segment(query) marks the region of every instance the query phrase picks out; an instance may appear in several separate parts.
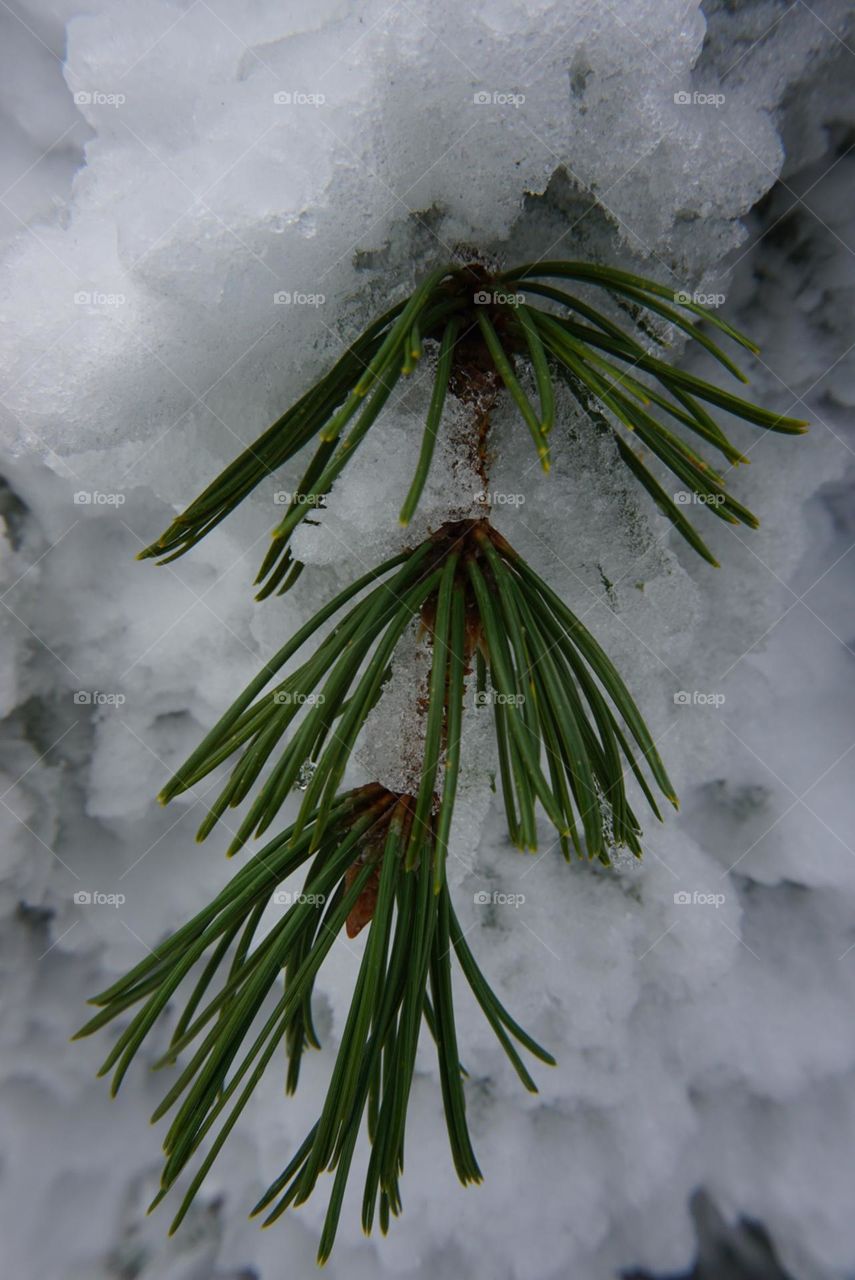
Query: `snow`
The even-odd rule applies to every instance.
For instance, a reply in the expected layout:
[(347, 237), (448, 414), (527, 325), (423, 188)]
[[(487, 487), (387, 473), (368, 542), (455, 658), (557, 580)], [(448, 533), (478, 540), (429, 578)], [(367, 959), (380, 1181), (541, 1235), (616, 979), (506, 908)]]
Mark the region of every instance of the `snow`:
[[(471, 707), (448, 872), (474, 954), (510, 1009), (559, 1062), (533, 1068), (541, 1093), (527, 1096), (462, 984), (459, 1023), (473, 1137), (486, 1182), (464, 1192), (451, 1172), (432, 1048), (422, 1044), (410, 1122), (404, 1216), (385, 1241), (360, 1237), (358, 1164), (329, 1271), (334, 1276), (610, 1277), (639, 1266), (661, 1275), (690, 1267), (697, 1247), (690, 1200), (701, 1187), (727, 1223), (762, 1221), (782, 1262), (798, 1280), (843, 1280), (855, 1267), (851, 1159), (855, 1114), (852, 792), (855, 612), (852, 602), (855, 226), (852, 211), (855, 32), (847, 3), (548, 2), (410, 5), (184, 3), (30, 0), (3, 15), (3, 283), (0, 287), (3, 555), (0, 776), (4, 1006), (0, 1076), (1, 1223), (10, 1274), (76, 1280), (125, 1275), (174, 1280), (310, 1274), (324, 1197), (262, 1234), (244, 1212), (283, 1165), (322, 1099), (362, 942), (334, 948), (318, 982), (323, 1053), (310, 1055), (294, 1100), (273, 1068), (180, 1235), (167, 1243), (165, 1214), (143, 1217), (157, 1174), (155, 1037), (113, 1104), (93, 1074), (107, 1042), (66, 1045), (91, 995), (202, 904), (226, 880), (226, 831), (195, 845), (206, 785), (161, 810), (157, 789), (273, 649), (335, 589), (443, 520), (476, 511), (482, 480), (456, 460), (450, 411), (421, 506), (406, 536), (396, 516), (410, 480), (429, 383), (423, 369), (404, 398), (376, 424), (321, 513), (294, 541), (308, 567), (291, 595), (255, 606), (249, 585), (299, 465), (284, 469), (187, 558), (161, 570), (132, 560), (171, 515), (320, 372), (367, 318), (407, 291), (424, 268), (469, 245), (508, 264), (536, 256), (603, 256), (689, 290), (725, 294), (724, 313), (760, 341), (750, 394), (815, 425), (803, 440), (732, 427), (752, 459), (731, 484), (763, 522), (755, 533), (697, 515), (722, 570), (698, 562), (564, 403), (551, 476), (543, 477), (514, 413), (500, 407), (491, 433), (494, 522), (595, 632), (637, 696), (684, 802), (679, 816), (646, 825), (644, 862), (607, 869), (564, 865), (545, 822), (537, 856), (512, 849), (489, 780), (495, 764), (490, 732)], [(351, 776), (397, 778), (396, 741), (423, 657), (412, 636), (354, 760)]]

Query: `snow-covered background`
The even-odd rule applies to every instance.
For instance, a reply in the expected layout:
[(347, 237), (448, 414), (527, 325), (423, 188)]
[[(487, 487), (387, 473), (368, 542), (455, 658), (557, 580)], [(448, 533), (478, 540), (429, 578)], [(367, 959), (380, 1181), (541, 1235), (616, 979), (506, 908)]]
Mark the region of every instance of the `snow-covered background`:
[[(346, 1008), (357, 946), (336, 947), (318, 982), (325, 1050), (308, 1058), (296, 1100), (273, 1068), (178, 1237), (165, 1241), (166, 1213), (143, 1217), (159, 1171), (158, 1132), (146, 1124), (163, 1086), (145, 1070), (159, 1042), (147, 1047), (115, 1103), (93, 1075), (108, 1042), (67, 1045), (88, 997), (201, 905), (227, 877), (224, 834), (194, 845), (204, 794), (160, 810), (153, 799), (165, 777), (284, 636), (335, 588), (400, 543), (395, 518), (413, 463), (424, 381), (379, 422), (334, 493), (322, 525), (301, 529), (298, 546), (309, 566), (292, 595), (255, 606), (249, 586), (293, 472), (276, 477), (188, 558), (161, 570), (132, 558), (169, 517), (324, 368), (359, 325), (426, 268), (467, 244), (509, 263), (541, 256), (604, 256), (689, 290), (725, 294), (724, 311), (762, 344), (750, 389), (758, 400), (814, 423), (800, 441), (734, 427), (753, 460), (732, 485), (763, 521), (755, 534), (697, 515), (724, 568), (703, 566), (567, 411), (555, 433), (555, 471), (543, 479), (518, 424), (497, 414), (492, 477), (498, 524), (594, 629), (637, 695), (684, 801), (681, 815), (647, 831), (644, 864), (608, 872), (562, 863), (547, 827), (537, 857), (512, 850), (488, 782), (490, 742), (473, 713), (451, 874), (471, 945), (509, 1007), (560, 1061), (535, 1070), (541, 1094), (526, 1096), (465, 989), (460, 991), (460, 1032), (482, 1188), (462, 1190), (453, 1179), (433, 1058), (426, 1045), (411, 1109), (404, 1216), (385, 1241), (360, 1236), (355, 1176), (330, 1275), (588, 1280), (690, 1269), (701, 1245), (746, 1221), (762, 1225), (745, 1247), (760, 1277), (772, 1253), (796, 1280), (855, 1276), (855, 804), (854, 306), (855, 296), (855, 20), (845, 0), (609, 0), (370, 1), (20, 0), (0, 8), (3, 281), (0, 317), (3, 513), (0, 787), (3, 1001), (0, 1095), (0, 1214), (6, 1275), (32, 1280), (270, 1280), (311, 1274), (323, 1195), (264, 1234), (244, 1216), (315, 1117)], [(391, 776), (408, 683), (405, 653), (352, 773)], [(466, 509), (479, 482), (454, 465), (452, 422), (414, 533)], [(477, 907), (483, 890), (512, 894), (518, 906)], [(75, 902), (79, 893), (123, 895), (120, 907)]]

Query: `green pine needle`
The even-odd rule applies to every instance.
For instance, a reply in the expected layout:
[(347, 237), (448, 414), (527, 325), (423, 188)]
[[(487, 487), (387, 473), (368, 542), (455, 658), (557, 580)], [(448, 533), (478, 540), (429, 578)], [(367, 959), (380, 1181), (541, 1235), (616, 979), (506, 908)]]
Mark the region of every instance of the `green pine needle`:
[[(332, 1248), (353, 1156), (365, 1121), (370, 1149), (362, 1221), (369, 1232), (379, 1211), (381, 1230), (400, 1211), (406, 1115), (422, 1018), (436, 1043), (443, 1103), (454, 1167), (462, 1184), (482, 1180), (466, 1124), (465, 1073), (458, 1056), (450, 967), (452, 953), (525, 1089), (537, 1088), (513, 1041), (547, 1064), (554, 1061), (506, 1012), (482, 975), (463, 937), (450, 899), (445, 870), (459, 766), (466, 688), (474, 682), (494, 713), (509, 809), (511, 834), (523, 847), (536, 847), (536, 805), (540, 805), (578, 854), (605, 862), (619, 844), (640, 855), (640, 828), (626, 797), (626, 777), (632, 773), (657, 817), (651, 784), (675, 798), (649, 732), (618, 674), (587, 629), (485, 519), (454, 524), (363, 577), (319, 611), (261, 672), (165, 788), (164, 801), (187, 789), (233, 755), (239, 758), (199, 833), (205, 836), (226, 808), (257, 792), (229, 852), (270, 826), (308, 759), (316, 766), (295, 823), (254, 855), (206, 908), (92, 1002), (97, 1011), (77, 1035), (86, 1037), (120, 1018), (122, 1027), (102, 1066), (115, 1094), (142, 1044), (177, 1000), (179, 1009), (169, 1046), (156, 1066), (178, 1070), (152, 1118), (173, 1117), (164, 1141), (165, 1163), (156, 1206), (191, 1165), (195, 1168), (170, 1229), (177, 1229), (280, 1044), (287, 1053), (286, 1092), (295, 1092), (305, 1049), (318, 1046), (310, 1005), (317, 973), (339, 935), (370, 926), (324, 1107), (301, 1148), (255, 1208), (267, 1225), (311, 1195), (325, 1169), (334, 1176), (318, 1257), (323, 1262)], [(422, 767), (411, 795), (396, 795), (377, 784), (339, 791), (347, 760), (377, 698), (402, 635), (417, 620), (429, 639), (431, 655)], [(280, 884), (307, 865), (303, 887), (271, 927), (261, 923), (281, 899)], [(311, 655), (283, 680), (282, 668), (308, 641)], [(333, 627), (319, 643), (316, 632), (328, 621)]]
[[(318, 1042), (307, 1026), (313, 986), (321, 965), (345, 926), (353, 934), (371, 917), (352, 999), (322, 1112), (295, 1156), (253, 1209), (271, 1224), (289, 1205), (305, 1202), (327, 1169), (336, 1171), (317, 1259), (323, 1263), (332, 1248), (354, 1150), (370, 1105), (369, 1156), (362, 1224), (371, 1231), (378, 1195), (398, 1214), (407, 1109), (423, 1015), (436, 1042), (442, 1094), (454, 1167), (462, 1183), (482, 1180), (467, 1129), (463, 1070), (458, 1057), (451, 978), (451, 955), (455, 953), (468, 984), (527, 1090), (537, 1090), (511, 1039), (547, 1065), (555, 1060), (520, 1028), (497, 999), (465, 944), (445, 883), (435, 891), (435, 818), (420, 837), (420, 862), (408, 869), (405, 854), (417, 819), (415, 801), (372, 784), (340, 796), (322, 832), (315, 833), (316, 814), (299, 836), (292, 826), (255, 855), (205, 909), (153, 951), (125, 977), (92, 1001), (100, 1011), (77, 1035), (82, 1037), (135, 1010), (104, 1063), (103, 1071), (113, 1071), (115, 1092), (129, 1063), (160, 1016), (203, 966), (182, 1007), (163, 1065), (174, 1065), (185, 1051), (190, 1057), (152, 1117), (174, 1116), (164, 1142), (165, 1162), (155, 1207), (191, 1165), (196, 1168), (171, 1225), (176, 1230), (278, 1048), (284, 1044), (289, 1058), (288, 1081), (295, 1081), (303, 1051)], [(302, 891), (262, 937), (257, 930), (263, 913), (284, 896), (278, 886), (311, 859)]]
[[(395, 305), (359, 336), (328, 373), (228, 467), (140, 556), (167, 562), (185, 553), (235, 509), (266, 477), (272, 476), (314, 439), (317, 448), (278, 526), (258, 576), (259, 598), (290, 589), (300, 570), (290, 551), (290, 537), (308, 513), (320, 504), (394, 394), (399, 377), (413, 373), (427, 339), (439, 345), (439, 358), (430, 373), (433, 389), (414, 478), (399, 515), (404, 526), (412, 519), (429, 472), (445, 398), (463, 335), (478, 328), (489, 360), (520, 412), (544, 470), (550, 469), (548, 435), (555, 421), (555, 382), (566, 383), (587, 412), (601, 412), (618, 438), (620, 456), (684, 539), (710, 563), (716, 563), (684, 512), (680, 512), (621, 434), (633, 431), (641, 443), (716, 515), (728, 522), (757, 525), (753, 515), (729, 496), (708, 462), (662, 422), (664, 414), (717, 448), (731, 464), (748, 461), (705, 408), (705, 403), (764, 429), (792, 435), (806, 430), (806, 422), (773, 413), (654, 357), (641, 343), (643, 312), (662, 318), (715, 358), (735, 379), (748, 381), (740, 367), (691, 316), (713, 326), (725, 338), (756, 355), (755, 344), (716, 313), (656, 281), (593, 263), (549, 261), (525, 264), (493, 276), (478, 264), (439, 267), (427, 275), (406, 300)], [(598, 289), (634, 311), (636, 332), (628, 331), (575, 294), (546, 283), (552, 279)], [(540, 402), (536, 410), (520, 381), (519, 368), (530, 366)], [(523, 291), (524, 305), (511, 305), (505, 292), (511, 284)], [(558, 309), (549, 311), (534, 303), (542, 297)]]
[[(673, 789), (641, 716), (620, 677), (588, 631), (485, 520), (454, 523), (359, 581), (372, 587), (354, 605), (352, 590), (337, 598), (349, 611), (325, 607), (264, 669), (167, 784), (160, 797), (165, 802), (190, 789), (229, 759), (232, 770), (199, 828), (203, 840), (227, 812), (255, 794), (231, 841), (229, 855), (268, 829), (310, 762), (313, 768), (295, 827), (299, 835), (309, 814), (329, 812), (365, 721), (381, 692), (396, 648), (406, 629), (419, 618), (432, 636), (433, 651), (423, 761), (408, 867), (418, 864), (420, 839), (435, 804), (441, 760), (451, 744), (451, 765), (443, 778), (452, 798), (459, 761), (457, 748), (465, 676), (475, 645), (482, 654), (494, 691), (492, 699), (506, 801), (521, 815), (509, 821), (510, 836), (523, 848), (536, 847), (536, 805), (540, 804), (563, 838), (582, 826), (587, 854), (608, 862), (610, 848), (623, 845), (640, 855), (640, 826), (625, 795), (625, 772), (648, 773), (665, 796), (673, 800)], [(297, 651), (299, 642), (313, 641), (310, 655), (283, 679), (282, 668)], [(314, 640), (321, 622), (335, 623), (320, 643)], [(450, 819), (450, 803), (439, 826), (445, 840)], [(644, 770), (626, 743), (634, 739)]]
[[(400, 1213), (406, 1122), (422, 1020), (435, 1043), (452, 1163), (463, 1185), (482, 1180), (466, 1122), (466, 1072), (459, 1059), (451, 971), (452, 955), (525, 1089), (537, 1090), (518, 1048), (551, 1065), (555, 1061), (506, 1012), (474, 960), (452, 905), (445, 871), (460, 768), (466, 695), (474, 691), (474, 715), (492, 714), (508, 833), (519, 849), (535, 850), (541, 811), (555, 827), (563, 855), (609, 862), (617, 847), (641, 856), (641, 826), (630, 804), (627, 780), (661, 821), (655, 791), (678, 803), (653, 738), (625, 684), (595, 638), (546, 583), (484, 519), (452, 522), (365, 574), (329, 601), (272, 657), (164, 787), (164, 804), (227, 764), (230, 769), (197, 832), (203, 840), (231, 810), (246, 806), (227, 851), (230, 857), (273, 825), (295, 788), (304, 792), (295, 822), (252, 856), (212, 902), (91, 1003), (96, 1011), (77, 1036), (87, 1036), (118, 1020), (119, 1031), (101, 1068), (115, 1094), (136, 1055), (164, 1016), (178, 1005), (169, 1046), (155, 1065), (174, 1074), (152, 1120), (171, 1115), (157, 1205), (192, 1166), (194, 1170), (171, 1226), (176, 1231), (278, 1048), (286, 1051), (286, 1093), (296, 1092), (305, 1050), (320, 1047), (311, 1009), (315, 980), (336, 939), (368, 930), (326, 1097), (305, 1139), (252, 1211), (268, 1225), (312, 1195), (323, 1173), (334, 1174), (317, 1259), (331, 1254), (356, 1147), (364, 1132), (369, 1148), (361, 1217), (366, 1233)], [(413, 478), (400, 512), (400, 524), (410, 524), (427, 481), (449, 390), (465, 399), (467, 386), (507, 390), (548, 472), (560, 381), (597, 430), (613, 435), (619, 457), (688, 544), (713, 566), (718, 562), (660, 476), (664, 469), (724, 522), (756, 527), (756, 518), (727, 491), (724, 477), (696, 447), (700, 440), (732, 466), (748, 462), (712, 414), (718, 409), (766, 430), (798, 435), (807, 424), (775, 414), (661, 360), (649, 350), (646, 312), (684, 334), (743, 383), (743, 371), (693, 317), (753, 354), (757, 347), (719, 316), (655, 281), (596, 264), (558, 261), (528, 264), (494, 275), (478, 264), (437, 268), (357, 338), (330, 370), (206, 489), (141, 556), (168, 562), (186, 552), (312, 441), (315, 448), (258, 573), (259, 599), (290, 588), (302, 572), (289, 541), (308, 511), (319, 506), (395, 393), (400, 379), (425, 369), (433, 387)], [(392, 793), (377, 782), (343, 792), (344, 774), (406, 633), (418, 626), (430, 651), (430, 670), (421, 718), (422, 759), (408, 793)], [(571, 282), (606, 294), (633, 322), (630, 331), (563, 286)], [(278, 887), (304, 868), (303, 890), (292, 898)], [(429, 368), (424, 343), (438, 354)]]

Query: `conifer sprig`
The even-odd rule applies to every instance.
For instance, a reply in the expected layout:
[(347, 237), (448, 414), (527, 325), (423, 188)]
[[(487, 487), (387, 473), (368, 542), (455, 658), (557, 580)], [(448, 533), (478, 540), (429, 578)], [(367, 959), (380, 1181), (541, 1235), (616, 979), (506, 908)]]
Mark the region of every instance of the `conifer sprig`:
[[(164, 803), (197, 784), (225, 760), (238, 759), (199, 829), (198, 838), (204, 840), (228, 808), (237, 806), (257, 789), (228, 851), (232, 854), (268, 829), (299, 779), (311, 773), (295, 828), (298, 835), (308, 814), (317, 814), (318, 830), (333, 804), (358, 737), (384, 686), (399, 640), (417, 617), (433, 637), (423, 763), (405, 864), (417, 865), (432, 811), (441, 797), (436, 874), (438, 890), (457, 777), (465, 677), (476, 649), (493, 688), (480, 697), (492, 705), (509, 833), (520, 849), (536, 848), (536, 808), (539, 803), (560, 833), (563, 852), (609, 860), (609, 851), (617, 844), (640, 854), (640, 827), (626, 796), (625, 774), (632, 772), (656, 817), (660, 817), (650, 783), (676, 805), (676, 797), (649, 732), (623, 681), (589, 631), (535, 572), (485, 520), (448, 524), (409, 553), (391, 559), (328, 604), (269, 662), (160, 793)], [(281, 679), (281, 669), (326, 621), (334, 619), (335, 625), (296, 669)], [(372, 589), (351, 605), (356, 589), (368, 584)]]
[[(311, 1009), (316, 977), (336, 938), (369, 929), (325, 1102), (306, 1138), (254, 1209), (268, 1224), (312, 1194), (323, 1171), (335, 1173), (318, 1258), (329, 1257), (362, 1123), (371, 1146), (361, 1215), (366, 1232), (400, 1212), (406, 1119), (422, 1018), (436, 1043), (444, 1110), (454, 1167), (463, 1184), (481, 1179), (468, 1131), (452, 995), (451, 952), (525, 1088), (536, 1090), (516, 1046), (552, 1064), (553, 1060), (504, 1010), (472, 957), (452, 905), (446, 869), (461, 758), (466, 694), (474, 683), (476, 714), (492, 714), (508, 831), (520, 849), (535, 849), (539, 808), (557, 828), (562, 853), (604, 861), (621, 845), (641, 855), (641, 830), (626, 793), (630, 774), (657, 818), (656, 790), (678, 803), (651, 734), (621, 678), (595, 638), (547, 584), (484, 519), (453, 522), (359, 578), (317, 612), (262, 669), (161, 792), (164, 804), (228, 762), (232, 768), (198, 831), (202, 840), (229, 809), (249, 803), (228, 853), (267, 831), (296, 786), (305, 791), (294, 823), (253, 856), (208, 906), (93, 1001), (98, 1011), (78, 1034), (87, 1036), (120, 1019), (121, 1030), (102, 1067), (115, 1091), (150, 1033), (177, 999), (181, 1005), (162, 1067), (187, 1059), (152, 1118), (173, 1112), (158, 1203), (193, 1162), (197, 1167), (171, 1227), (176, 1230), (280, 1044), (287, 1051), (287, 1091), (295, 1092), (306, 1047), (319, 1047)], [(428, 476), (449, 391), (473, 411), (481, 444), (497, 389), (506, 388), (546, 471), (562, 383), (600, 430), (613, 434), (620, 457), (689, 544), (713, 565), (716, 561), (684, 511), (649, 468), (647, 453), (726, 523), (757, 524), (700, 450), (699, 440), (733, 466), (748, 460), (727, 437), (710, 410), (722, 410), (763, 429), (795, 434), (806, 424), (768, 411), (658, 358), (662, 323), (684, 334), (743, 382), (740, 367), (696, 320), (753, 353), (754, 345), (718, 315), (655, 281), (595, 264), (554, 261), (492, 273), (479, 264), (437, 268), (357, 338), (331, 369), (199, 496), (142, 555), (169, 561), (189, 550), (256, 488), (313, 441), (316, 447), (259, 571), (260, 597), (288, 589), (301, 572), (289, 542), (301, 520), (322, 501), (398, 387), (422, 360), (425, 341), (435, 344), (431, 391), (415, 472), (399, 516), (404, 526), (413, 518)], [(393, 793), (377, 782), (342, 792), (348, 762), (389, 677), (400, 640), (416, 624), (422, 628), (431, 658), (427, 687), (413, 698), (421, 759), (409, 792)], [(604, 292), (631, 321), (628, 328), (566, 288), (567, 282)], [(293, 900), (278, 887), (306, 865), (304, 888)]]
[[(401, 377), (410, 375), (422, 358), (424, 340), (436, 341), (439, 355), (430, 373), (433, 387), (415, 472), (399, 517), (404, 525), (412, 518), (427, 479), (447, 391), (453, 379), (459, 336), (479, 330), (488, 361), (513, 399), (545, 470), (550, 466), (549, 434), (555, 421), (555, 380), (565, 383), (584, 410), (614, 432), (622, 460), (689, 544), (711, 564), (718, 563), (689, 519), (651, 471), (636, 447), (640, 444), (723, 521), (755, 527), (757, 518), (727, 492), (724, 476), (686, 439), (686, 432), (714, 448), (730, 466), (749, 461), (727, 437), (707, 405), (762, 428), (791, 435), (804, 431), (806, 423), (765, 409), (658, 358), (642, 341), (649, 333), (646, 316), (663, 322), (712, 355), (730, 375), (747, 382), (739, 366), (701, 326), (699, 321), (753, 354), (758, 350), (747, 336), (685, 293), (634, 274), (591, 263), (548, 261), (527, 264), (493, 275), (477, 264), (437, 267), (422, 280), (408, 299), (391, 308), (352, 343), (332, 369), (237, 459), (141, 555), (166, 562), (183, 554), (221, 522), (254, 488), (316, 439), (316, 449), (276, 529), (257, 578), (260, 598), (291, 586), (302, 568), (289, 551), (291, 535), (307, 514), (319, 507), (358, 446), (387, 405)], [(582, 298), (547, 281), (569, 282), (603, 291), (629, 313), (632, 327), (626, 329)], [(538, 401), (531, 400), (520, 377), (527, 367), (531, 370)], [(541, 299), (552, 304), (552, 311), (534, 303)]]
[[(373, 784), (338, 796), (320, 833), (314, 813), (300, 831), (291, 826), (256, 854), (205, 909), (153, 950), (139, 965), (90, 1002), (99, 1010), (75, 1038), (87, 1036), (133, 1012), (98, 1073), (111, 1075), (115, 1095), (131, 1062), (158, 1021), (179, 997), (183, 1000), (168, 1049), (156, 1065), (173, 1068), (183, 1053), (190, 1057), (157, 1107), (153, 1122), (173, 1113), (164, 1142), (165, 1162), (154, 1208), (193, 1162), (197, 1167), (171, 1225), (175, 1232), (278, 1048), (284, 1045), (288, 1056), (287, 1092), (294, 1093), (305, 1048), (320, 1047), (312, 1019), (312, 991), (322, 963), (344, 929), (353, 937), (368, 922), (369, 930), (324, 1106), (299, 1149), (253, 1210), (271, 1224), (290, 1206), (305, 1202), (326, 1170), (335, 1172), (318, 1257), (323, 1263), (332, 1248), (355, 1147), (365, 1119), (371, 1149), (362, 1208), (363, 1229), (370, 1232), (377, 1210), (382, 1231), (400, 1211), (406, 1118), (422, 1018), (436, 1042), (443, 1102), (454, 1166), (462, 1183), (482, 1180), (466, 1124), (463, 1068), (458, 1057), (451, 979), (451, 953), (526, 1089), (538, 1091), (513, 1042), (550, 1066), (555, 1060), (513, 1020), (485, 979), (464, 939), (445, 884), (435, 893), (434, 860), (436, 818), (430, 816), (418, 863), (408, 868), (405, 855), (416, 814), (416, 801)], [(310, 865), (301, 892), (292, 896), (278, 887), (308, 861)], [(265, 932), (260, 923), (268, 910), (280, 916)]]

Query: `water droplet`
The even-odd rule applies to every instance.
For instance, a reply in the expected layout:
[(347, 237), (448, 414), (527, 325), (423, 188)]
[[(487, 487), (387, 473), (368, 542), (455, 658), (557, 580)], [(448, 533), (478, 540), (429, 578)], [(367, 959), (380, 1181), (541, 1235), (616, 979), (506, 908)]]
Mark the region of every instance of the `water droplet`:
[(316, 763), (309, 761), (305, 761), (301, 767), (293, 786), (293, 790), (306, 791), (309, 786), (317, 767)]

